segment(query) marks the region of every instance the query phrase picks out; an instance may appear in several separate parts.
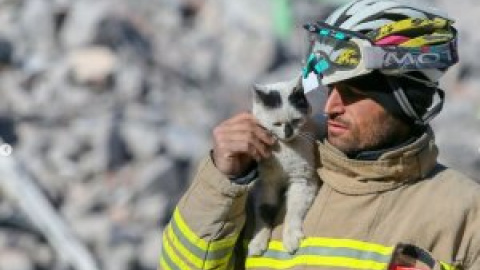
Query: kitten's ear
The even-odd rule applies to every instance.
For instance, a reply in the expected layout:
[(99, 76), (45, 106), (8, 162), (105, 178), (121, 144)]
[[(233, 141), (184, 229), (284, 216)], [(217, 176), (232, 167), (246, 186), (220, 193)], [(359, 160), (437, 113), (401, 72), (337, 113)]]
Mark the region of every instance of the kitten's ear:
[(252, 88), (253, 95), (255, 100), (258, 101), (260, 101), (262, 96), (263, 93), (264, 95), (267, 91), (267, 89), (264, 85), (258, 84), (254, 84)]
[(302, 92), (303, 94), (304, 90), (303, 87), (303, 83), (302, 76), (298, 76), (296, 79), (296, 84), (293, 90), (293, 92)]
[(255, 84), (254, 83), (253, 88), (256, 91), (260, 91), (264, 93), (267, 91), (267, 87), (263, 85), (259, 84)]

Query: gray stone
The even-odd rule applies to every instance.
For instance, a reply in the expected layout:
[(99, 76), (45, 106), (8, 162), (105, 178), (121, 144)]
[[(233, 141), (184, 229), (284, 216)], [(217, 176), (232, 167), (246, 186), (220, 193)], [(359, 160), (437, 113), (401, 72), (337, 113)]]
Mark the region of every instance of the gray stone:
[(158, 192), (163, 193), (164, 196), (171, 196), (178, 192), (179, 188), (176, 180), (177, 174), (175, 170), (174, 164), (171, 159), (161, 156), (149, 161), (137, 165), (136, 170), (136, 179), (135, 186), (132, 190), (132, 195), (136, 198), (141, 198), (141, 194), (157, 193)]
[(46, 61), (54, 55), (54, 51), (56, 47), (55, 38), (53, 7), (52, 2), (47, 0), (29, 0), (23, 2), (24, 6), (22, 12), (20, 22), (20, 28), (22, 32), (24, 40), (23, 46), (25, 46), (24, 51), (31, 57), (37, 57), (42, 61)]
[(108, 270), (128, 270), (130, 265), (134, 260), (136, 252), (135, 251), (136, 248), (132, 246), (124, 244), (116, 247), (111, 247), (104, 255), (105, 260), (103, 269)]
[[(162, 217), (166, 215), (166, 207), (168, 204), (168, 200), (173, 196), (164, 192), (163, 193), (156, 195), (145, 196), (138, 199), (134, 205), (133, 216), (132, 218), (137, 222), (141, 222), (145, 224), (148, 224), (152, 226), (156, 226), (155, 221), (152, 222), (152, 217)], [(174, 181), (177, 179), (172, 179), (170, 180)], [(176, 190), (178, 194), (179, 189)]]
[(14, 249), (3, 249), (1, 250), (0, 251), (0, 269), (5, 270), (32, 270), (34, 269), (32, 261), (23, 251)]
[(113, 9), (113, 1), (82, 0), (84, 1), (75, 1), (71, 7), (69, 15), (60, 34), (60, 39), (64, 47), (68, 49), (81, 47), (89, 44), (94, 39), (98, 25), (101, 19)]
[(161, 250), (162, 234), (159, 228), (156, 230), (151, 231), (144, 235), (144, 240), (143, 244), (139, 247), (139, 258), (144, 266), (150, 269), (155, 269), (158, 267), (159, 257)]
[(165, 142), (162, 129), (157, 126), (153, 125), (140, 121), (129, 121), (124, 123), (121, 131), (123, 136), (130, 151), (133, 155), (135, 159), (143, 160), (147, 160), (155, 157), (164, 146)]
[(33, 262), (37, 265), (41, 267), (47, 268), (50, 267), (55, 264), (55, 257), (54, 252), (50, 246), (43, 244), (37, 244), (32, 252), (29, 252), (29, 257), (32, 258)]
[(81, 239), (86, 243), (92, 245), (101, 242), (107, 242), (111, 227), (111, 223), (107, 215), (101, 214), (92, 214), (90, 215), (86, 215), (79, 217), (75, 218), (75, 222), (71, 224), (73, 230), (76, 234)]
[(206, 143), (207, 141), (206, 134), (199, 133), (194, 131), (186, 126), (180, 125), (176, 125), (172, 124), (166, 129), (165, 133), (166, 147), (168, 152), (174, 157), (182, 159), (188, 159), (192, 157), (198, 157), (205, 154), (209, 147)]
[(91, 86), (95, 88), (105, 88), (111, 86), (111, 78), (113, 77), (118, 61), (116, 55), (109, 48), (98, 46), (96, 47), (88, 47), (72, 51), (68, 56), (68, 63), (72, 78), (76, 83)]

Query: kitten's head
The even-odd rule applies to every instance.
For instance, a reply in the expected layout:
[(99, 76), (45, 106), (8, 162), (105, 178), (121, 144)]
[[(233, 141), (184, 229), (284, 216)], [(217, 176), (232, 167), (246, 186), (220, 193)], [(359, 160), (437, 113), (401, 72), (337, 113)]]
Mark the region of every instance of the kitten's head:
[(305, 123), (311, 111), (311, 108), (304, 93), (301, 76), (290, 81), (264, 85), (255, 84), (253, 88), (253, 113), (259, 121), (261, 125), (270, 131), (278, 138), (284, 141), (288, 141), (296, 137)]

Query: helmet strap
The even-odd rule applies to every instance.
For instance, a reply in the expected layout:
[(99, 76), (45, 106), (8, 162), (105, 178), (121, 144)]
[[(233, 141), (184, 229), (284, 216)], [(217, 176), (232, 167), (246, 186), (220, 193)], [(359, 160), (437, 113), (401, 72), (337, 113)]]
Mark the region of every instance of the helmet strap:
[[(405, 114), (412, 119), (416, 125), (424, 126), (428, 124), (431, 120), (439, 114), (443, 107), (445, 96), (444, 91), (438, 88), (437, 84), (434, 85), (436, 92), (439, 96), (440, 99), (432, 106), (421, 116), (418, 115), (414, 109), (411, 103), (408, 99), (403, 88), (399, 84), (394, 77), (386, 76), (387, 81), (391, 88), (393, 92), (395, 98)], [(430, 84), (426, 86), (433, 86)]]

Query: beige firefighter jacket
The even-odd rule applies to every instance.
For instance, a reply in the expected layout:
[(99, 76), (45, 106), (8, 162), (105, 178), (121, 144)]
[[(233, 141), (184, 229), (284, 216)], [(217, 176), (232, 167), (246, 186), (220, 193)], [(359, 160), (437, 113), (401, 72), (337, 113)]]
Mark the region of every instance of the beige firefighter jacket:
[(268, 250), (260, 257), (245, 256), (253, 222), (246, 208), (248, 195), (254, 184), (244, 185), (234, 184), (217, 170), (210, 158), (206, 158), (200, 167), (192, 184), (179, 203), (169, 224), (164, 230), (159, 268), (164, 270), (177, 269), (321, 269), (350, 270), (355, 269), (386, 270), (394, 263), (409, 263), (420, 269), (451, 269), (480, 270), (480, 185), (456, 172), (436, 163), (438, 151), (432, 133), (428, 132), (412, 144), (384, 154), (377, 161), (362, 161), (349, 159), (326, 142), (318, 142), (318, 173), (323, 183), (304, 223), (305, 238), (296, 254), (289, 254), (284, 250), (281, 242), (283, 213), (279, 214)]

